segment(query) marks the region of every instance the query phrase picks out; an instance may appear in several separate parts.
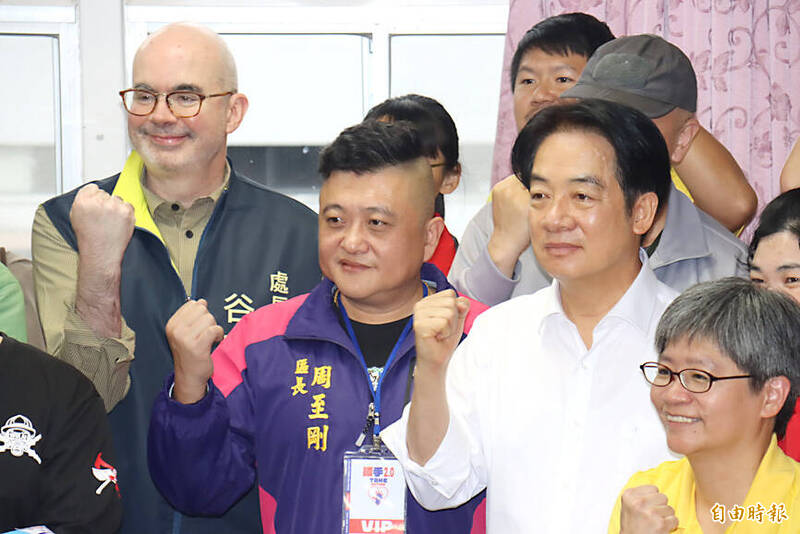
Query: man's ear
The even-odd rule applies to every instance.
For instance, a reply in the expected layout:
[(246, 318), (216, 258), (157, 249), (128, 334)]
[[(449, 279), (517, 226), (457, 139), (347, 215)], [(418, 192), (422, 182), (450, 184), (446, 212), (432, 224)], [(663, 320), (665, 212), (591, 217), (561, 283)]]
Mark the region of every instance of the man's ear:
[(226, 131), (229, 135), (238, 128), (242, 121), (246, 113), (249, 106), (249, 102), (246, 96), (241, 93), (236, 93), (230, 96), (230, 100), (228, 104), (226, 127)]
[(449, 171), (445, 171), (445, 175), (439, 191), (442, 194), (446, 195), (454, 191), (460, 183), (461, 171), (461, 164), (457, 163), (453, 169)]
[(645, 235), (650, 229), (657, 214), (659, 205), (656, 193), (652, 192), (648, 192), (639, 196), (633, 205), (631, 215), (633, 226), (633, 230), (636, 235)]
[(672, 166), (680, 164), (688, 152), (691, 145), (694, 139), (701, 127), (696, 117), (693, 115), (684, 122), (676, 138), (674, 149), (670, 155)]
[(761, 412), (762, 418), (771, 418), (776, 416), (781, 410), (791, 389), (791, 384), (788, 378), (784, 376), (777, 376), (769, 379), (765, 382), (762, 390), (764, 401)]
[(432, 256), (438, 245), (440, 237), (444, 229), (444, 221), (439, 215), (428, 220), (425, 224), (425, 236), (423, 261), (428, 261)]

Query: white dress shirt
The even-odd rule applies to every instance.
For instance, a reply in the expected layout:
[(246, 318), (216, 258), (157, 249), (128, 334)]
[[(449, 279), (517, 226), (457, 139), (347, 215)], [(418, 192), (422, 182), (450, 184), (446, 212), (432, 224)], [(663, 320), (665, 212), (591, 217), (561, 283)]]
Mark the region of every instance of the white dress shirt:
[(434, 509), (453, 507), (487, 487), (487, 532), (495, 534), (540, 533), (605, 533), (617, 495), (632, 474), (676, 457), (667, 448), (664, 430), (649, 397), (649, 387), (638, 367), (643, 362), (656, 360), (654, 333), (661, 314), (677, 293), (656, 279), (642, 253), (643, 267), (630, 288), (594, 329), (592, 349), (587, 349), (575, 325), (567, 318), (561, 305), (557, 281), (536, 293), (518, 297), (490, 309), (477, 318), (469, 335), (454, 353), (447, 373), (447, 392), (450, 414), (448, 432), (434, 455), (423, 468), (408, 458), (406, 443), (408, 406), (401, 419), (381, 433), (385, 442), (403, 464), (410, 489), (421, 505)]

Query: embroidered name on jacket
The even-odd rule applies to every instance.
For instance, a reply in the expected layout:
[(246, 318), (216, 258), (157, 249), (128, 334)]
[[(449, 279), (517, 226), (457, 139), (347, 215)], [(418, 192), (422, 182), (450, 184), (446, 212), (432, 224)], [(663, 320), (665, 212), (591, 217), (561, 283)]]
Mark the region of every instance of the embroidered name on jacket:
[[(307, 358), (301, 358), (296, 361), (294, 376), (294, 384), (289, 387), (292, 396), (310, 396), (308, 420), (328, 420), (330, 415), (326, 410), (326, 397), (327, 393), (323, 391), (331, 388), (332, 374), (332, 365), (313, 367), (313, 374)], [(319, 424), (317, 425), (309, 425), (306, 429), (306, 439), (307, 449), (312, 449), (323, 452), (327, 450), (328, 433), (330, 429), (329, 424)], [(314, 387), (309, 395), (309, 387)], [(306, 381), (310, 378), (310, 382)]]
[(41, 465), (41, 459), (33, 448), (36, 443), (42, 438), (42, 435), (37, 433), (29, 419), (21, 414), (19, 414), (8, 419), (4, 425), (0, 428), (0, 453), (8, 451), (15, 457), (20, 457), (25, 454)]

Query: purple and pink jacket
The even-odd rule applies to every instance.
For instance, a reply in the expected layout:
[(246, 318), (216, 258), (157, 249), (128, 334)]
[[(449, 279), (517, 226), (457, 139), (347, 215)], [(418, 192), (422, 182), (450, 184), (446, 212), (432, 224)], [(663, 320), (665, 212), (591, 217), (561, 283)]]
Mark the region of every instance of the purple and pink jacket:
[[(364, 428), (371, 398), (371, 386), (350, 338), (340, 324), (333, 298), (335, 286), (326, 278), (309, 294), (258, 309), (243, 318), (213, 353), (214, 373), (207, 396), (194, 405), (183, 405), (169, 398), (170, 376), (153, 407), (148, 445), (149, 469), (156, 485), (172, 505), (187, 514), (220, 515), (251, 487), (257, 477), (260, 492), (263, 533), (327, 533), (342, 532), (343, 452), (356, 449), (354, 442)], [(462, 534), (485, 532), (484, 492), (458, 508), (434, 512), (426, 511), (407, 494), (407, 532), (411, 534), (435, 533)], [(384, 428), (401, 417), (415, 355), (414, 331), (404, 340), (383, 381), (381, 423)], [(452, 288), (442, 273), (431, 264), (424, 264), (420, 276), (439, 291)], [(467, 333), (475, 317), (487, 307), (473, 300), (464, 328)]]

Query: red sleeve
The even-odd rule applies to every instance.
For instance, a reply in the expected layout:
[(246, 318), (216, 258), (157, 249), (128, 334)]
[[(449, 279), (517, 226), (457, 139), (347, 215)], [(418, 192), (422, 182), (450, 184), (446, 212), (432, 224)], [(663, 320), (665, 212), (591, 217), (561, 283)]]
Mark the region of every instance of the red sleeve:
[(470, 306), (465, 323), (464, 329), (464, 333), (468, 334), (471, 329), (473, 323), (477, 316), (486, 311), (489, 307), (482, 303), (478, 301), (471, 298), (467, 297), (470, 302)]

